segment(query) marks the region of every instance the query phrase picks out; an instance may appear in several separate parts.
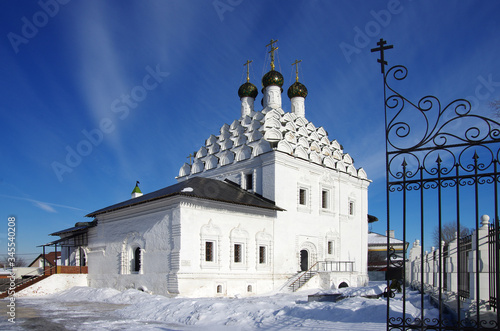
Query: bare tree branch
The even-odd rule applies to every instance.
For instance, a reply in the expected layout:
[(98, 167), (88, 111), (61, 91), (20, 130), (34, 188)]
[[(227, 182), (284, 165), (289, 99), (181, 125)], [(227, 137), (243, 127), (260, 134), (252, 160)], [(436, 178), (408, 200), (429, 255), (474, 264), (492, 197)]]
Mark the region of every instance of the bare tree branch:
[(494, 100), (489, 103), (491, 109), (493, 110), (494, 114), (495, 117), (500, 118), (500, 100)]
[[(16, 256), (15, 258), (14, 267), (24, 267), (28, 266), (28, 264), (26, 260), (22, 257)], [(11, 262), (9, 262), (9, 256), (5, 256), (1, 262), (0, 260), (0, 266), (5, 267), (3, 268), (8, 268), (12, 267)]]
[[(443, 241), (447, 244), (448, 243), (455, 239), (455, 235), (457, 231), (456, 223), (451, 222), (442, 225), (441, 234), (441, 240), (439, 237), (439, 228), (440, 227), (436, 226), (433, 233), (433, 239), (434, 247), (439, 248), (440, 246), (440, 242)], [(473, 230), (469, 228), (465, 227), (461, 225), (461, 229), (458, 237), (461, 238), (466, 236), (472, 234)]]

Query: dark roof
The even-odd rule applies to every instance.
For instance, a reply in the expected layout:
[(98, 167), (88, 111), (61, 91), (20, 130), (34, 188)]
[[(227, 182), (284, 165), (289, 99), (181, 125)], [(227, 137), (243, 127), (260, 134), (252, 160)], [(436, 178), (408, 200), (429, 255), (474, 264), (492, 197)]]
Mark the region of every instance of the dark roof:
[[(45, 254), (45, 258), (46, 262), (52, 266), (54, 266), (56, 262), (55, 261), (56, 256), (56, 252), (50, 252)], [(39, 258), (43, 258), (43, 254), (40, 254), (31, 262), (29, 266), (33, 265)], [(57, 257), (58, 259), (61, 257), (61, 253), (59, 250), (57, 253)]]
[(182, 196), (224, 202), (234, 204), (243, 205), (274, 210), (283, 211), (284, 209), (276, 206), (274, 201), (265, 198), (257, 194), (246, 191), (242, 189), (237, 185), (229, 181), (221, 181), (213, 179), (200, 177), (195, 177), (173, 185), (126, 201), (103, 208), (86, 215), (88, 217), (94, 217), (98, 215), (141, 204), (156, 200), (163, 199), (175, 196)]
[(375, 216), (368, 214), (368, 223), (371, 223), (379, 221), (377, 220), (379, 219)]
[(76, 232), (84, 232), (84, 230), (97, 225), (97, 224), (96, 220), (92, 222), (80, 222), (76, 223), (74, 227), (58, 231), (51, 234), (49, 235), (54, 236), (59, 236), (63, 234), (71, 233)]

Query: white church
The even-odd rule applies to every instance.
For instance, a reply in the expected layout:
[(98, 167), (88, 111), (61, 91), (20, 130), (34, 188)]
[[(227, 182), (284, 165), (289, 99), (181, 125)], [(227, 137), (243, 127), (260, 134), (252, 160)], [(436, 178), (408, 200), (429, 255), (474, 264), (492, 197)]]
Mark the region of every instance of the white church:
[(367, 191), (370, 181), (362, 168), (356, 169), (351, 158), (336, 140), (330, 140), (324, 128), (306, 120), (305, 100), (308, 90), (299, 81), (296, 60), (296, 82), (289, 87), (287, 95), (291, 100), (291, 112), (282, 110), (283, 75), (274, 66), (275, 41), (270, 42), (271, 70), (262, 77), (262, 109), (257, 109), (254, 103), (259, 91), (249, 80), (247, 63), (247, 81), (238, 90), (241, 106), (240, 117), (208, 137), (191, 161), (181, 166), (177, 184), (143, 195), (137, 184), (130, 199), (87, 214), (95, 220), (53, 234), (62, 238), (52, 243), (60, 245), (63, 265), (88, 265), (88, 282), (90, 287), (109, 287), (121, 290), (133, 288), (157, 294), (188, 297), (245, 296), (277, 291), (287, 291), (312, 286), (326, 289), (348, 286), (362, 286), (368, 283), (367, 268), (368, 209)]

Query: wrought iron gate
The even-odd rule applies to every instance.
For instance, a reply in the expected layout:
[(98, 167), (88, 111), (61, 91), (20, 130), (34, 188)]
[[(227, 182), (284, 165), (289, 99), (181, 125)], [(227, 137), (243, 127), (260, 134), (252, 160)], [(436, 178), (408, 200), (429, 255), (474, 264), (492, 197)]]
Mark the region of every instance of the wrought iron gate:
[[(387, 300), (387, 330), (425, 329), (442, 330), (499, 329), (500, 313), (495, 300), (500, 295), (499, 232), (499, 193), (500, 175), (498, 171), (500, 152), (500, 124), (490, 118), (472, 114), (470, 101), (457, 99), (444, 106), (435, 96), (429, 95), (421, 98), (415, 103), (403, 95), (415, 93), (403, 84), (408, 74), (407, 67), (400, 65), (393, 66), (386, 70), (385, 50), (392, 48), (382, 38), (371, 52), (380, 52), (379, 62), (383, 76), (386, 138), (387, 214), (387, 230), (401, 229), (404, 242), (414, 241), (404, 259), (396, 257), (387, 240), (388, 253), (387, 268), (402, 267), (403, 280), (388, 279), (386, 292)], [(450, 221), (456, 232), (446, 243), (442, 241), (445, 229)], [(471, 238), (461, 238), (462, 227), (469, 227), (472, 232)], [(402, 282), (402, 292), (397, 294), (391, 282)], [(434, 234), (437, 240), (434, 244), (429, 238)], [(406, 88), (408, 92), (400, 92)], [(431, 260), (435, 263), (427, 264)]]

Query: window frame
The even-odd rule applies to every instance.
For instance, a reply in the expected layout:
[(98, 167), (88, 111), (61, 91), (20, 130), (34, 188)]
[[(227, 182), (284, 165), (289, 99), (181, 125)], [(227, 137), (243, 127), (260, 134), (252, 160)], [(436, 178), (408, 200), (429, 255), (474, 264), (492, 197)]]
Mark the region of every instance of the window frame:
[(349, 199), (348, 204), (348, 216), (352, 217), (356, 215), (356, 210), (355, 212), (356, 205), (354, 200), (353, 199)]
[(311, 188), (308, 184), (298, 183), (297, 188), (297, 199), (296, 197), (297, 209), (298, 211), (303, 212), (310, 213), (311, 211)]
[(239, 243), (233, 243), (233, 263), (238, 264), (243, 264), (244, 262), (244, 246), (243, 244), (238, 242)]
[(321, 208), (324, 209), (330, 209), (330, 205), (329, 196), (330, 194), (329, 190), (323, 188), (321, 191)]
[[(205, 240), (204, 243), (204, 248), (205, 252), (204, 257), (204, 261), (207, 263), (215, 263), (215, 244), (216, 244), (214, 240)], [(210, 256), (210, 260), (209, 257), (209, 255)], [(209, 254), (207, 253), (210, 253), (210, 255)]]
[(130, 246), (128, 251), (129, 256), (128, 261), (129, 266), (128, 269), (128, 274), (142, 274), (143, 272), (143, 250), (140, 245), (135, 244), (137, 245), (132, 245)]
[[(212, 222), (211, 218), (206, 225), (205, 223), (201, 228), (200, 231), (199, 251), (200, 265), (201, 268), (214, 269), (220, 269), (221, 265), (221, 242), (222, 238), (220, 228)], [(207, 252), (206, 250), (207, 246), (206, 242), (212, 242), (213, 251), (212, 254), (212, 261), (207, 261)]]
[(330, 255), (334, 255), (334, 241), (332, 240), (328, 240), (327, 243), (327, 254)]
[(245, 189), (249, 191), (254, 191), (254, 175), (253, 171), (249, 173), (245, 173)]
[(268, 248), (267, 250), (267, 245), (262, 245), (262, 244), (258, 246), (258, 264), (262, 266), (263, 265), (267, 265), (268, 258), (267, 255)]
[(307, 206), (307, 189), (301, 188), (299, 188), (299, 205), (303, 206)]

